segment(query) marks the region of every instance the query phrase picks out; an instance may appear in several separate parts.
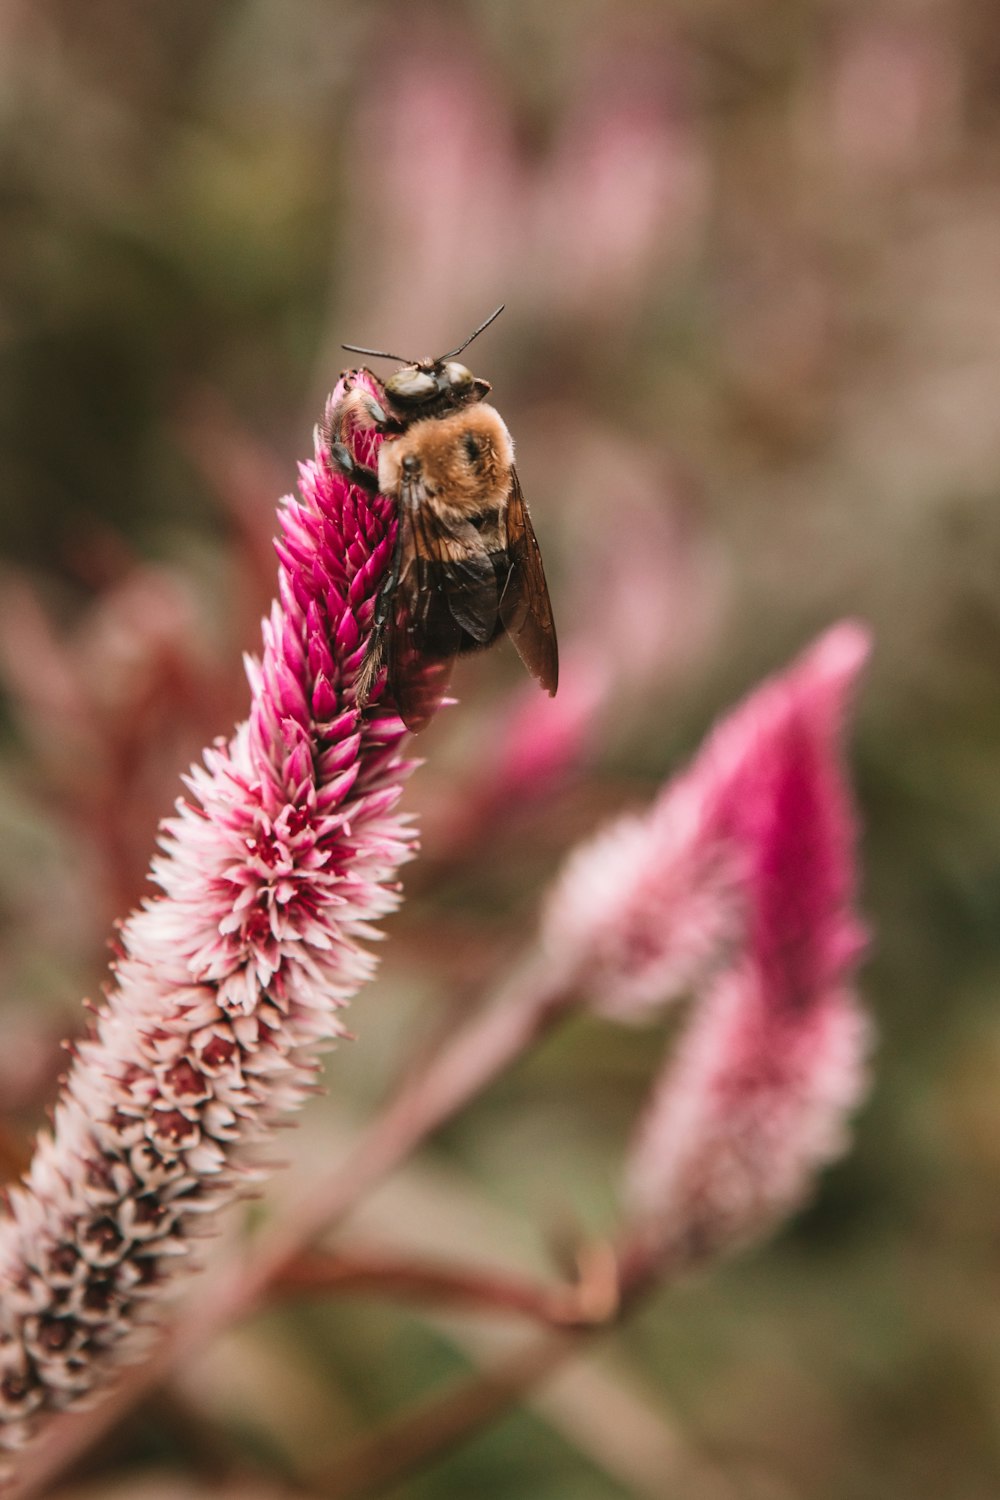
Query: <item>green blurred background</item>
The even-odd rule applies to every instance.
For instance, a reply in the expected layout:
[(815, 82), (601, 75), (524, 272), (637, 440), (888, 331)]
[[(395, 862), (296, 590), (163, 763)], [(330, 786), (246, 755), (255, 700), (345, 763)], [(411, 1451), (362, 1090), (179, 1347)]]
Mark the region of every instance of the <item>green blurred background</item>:
[[(730, 701), (836, 617), (860, 615), (877, 635), (853, 752), (864, 823), (864, 902), (875, 936), (863, 983), (880, 1031), (872, 1089), (851, 1156), (824, 1179), (813, 1206), (770, 1245), (654, 1303), (579, 1375), (394, 1493), (587, 1500), (631, 1494), (711, 1500), (986, 1500), (1000, 1489), (1000, 22), (977, 0), (790, 4), (464, 1), (429, 5), (278, 0), (0, 0), (0, 924), (2, 1145), (14, 1173), (55, 1089), (59, 1037), (78, 1027), (80, 995), (100, 989), (109, 924), (140, 897), (155, 828), (189, 759), (246, 708), (238, 651), (253, 646), (274, 575), (269, 542), (275, 500), (291, 487), (348, 339), (419, 356), (451, 346), (502, 299), (508, 311), (470, 352), (518, 441), (520, 471), (547, 558), (567, 669), (563, 698), (548, 706), (501, 651), (460, 669), (460, 703), (427, 732), (408, 798), (426, 833), (376, 984), (353, 1007), (357, 1042), (328, 1062), (331, 1099), (311, 1107), (280, 1192), (294, 1192), (369, 1113), (396, 1072), (482, 998), (532, 935), (535, 906), (563, 851), (614, 809), (646, 800)], [(319, 1496), (345, 1447), (371, 1422), (483, 1357), (480, 1325), (363, 1302), (268, 1315), (224, 1341), (85, 1466), (66, 1494), (268, 1494), (289, 1482)], [(663, 1038), (579, 1021), (491, 1091), (372, 1210), (370, 1232), (513, 1264), (545, 1266), (552, 1234), (612, 1223), (620, 1157)], [(503, 734), (552, 734), (543, 773), (519, 771)]]

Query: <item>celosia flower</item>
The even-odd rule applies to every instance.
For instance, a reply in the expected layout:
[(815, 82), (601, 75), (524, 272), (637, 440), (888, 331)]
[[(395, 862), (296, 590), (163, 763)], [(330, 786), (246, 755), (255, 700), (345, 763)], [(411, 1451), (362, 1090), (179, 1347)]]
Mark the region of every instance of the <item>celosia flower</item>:
[(717, 729), (689, 770), (669, 785), (650, 815), (620, 821), (571, 860), (550, 908), (546, 937), (564, 964), (579, 963), (597, 1003), (616, 1015), (633, 1018), (684, 988), (700, 992), (691, 1022), (655, 1093), (631, 1158), (631, 1207), (659, 1254), (706, 1255), (767, 1228), (802, 1196), (816, 1170), (842, 1148), (846, 1115), (861, 1093), (868, 1029), (851, 992), (850, 974), (864, 941), (854, 910), (853, 820), (837, 754), (846, 697), (868, 648), (864, 630), (847, 623), (833, 630), (787, 672), (765, 684)]
[(314, 1079), (317, 1051), (343, 1030), (337, 1012), (372, 972), (374, 960), (360, 942), (377, 935), (371, 924), (396, 906), (394, 874), (411, 847), (410, 829), (394, 809), (408, 764), (401, 755), (404, 726), (377, 696), (361, 718), (354, 705), (354, 684), (377, 591), (390, 557), (393, 527), (390, 503), (351, 488), (325, 465), (318, 442), (316, 459), (300, 467), (301, 502), (289, 499), (282, 514), (278, 600), (264, 626), (263, 657), (248, 662), (252, 711), (228, 743), (218, 741), (186, 780), (190, 796), (164, 824), (152, 876), (163, 892), (129, 917), (122, 928), (115, 983), (88, 1039), (79, 1045), (49, 1133), (41, 1138), (23, 1186), (13, 1189), (0, 1228), (0, 1445), (14, 1447), (29, 1435), (31, 1415), (79, 1403), (110, 1368), (135, 1356), (149, 1308), (188, 1263), (197, 1225), (231, 1201), (261, 1165), (248, 1154), (279, 1116), (301, 1104)]

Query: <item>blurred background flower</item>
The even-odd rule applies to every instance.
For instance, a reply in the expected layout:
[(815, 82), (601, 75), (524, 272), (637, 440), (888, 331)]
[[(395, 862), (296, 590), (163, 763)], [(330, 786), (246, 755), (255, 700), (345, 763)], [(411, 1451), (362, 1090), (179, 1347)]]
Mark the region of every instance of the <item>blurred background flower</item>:
[[(852, 613), (872, 623), (876, 641), (858, 744), (868, 910), (878, 939), (862, 980), (879, 1019), (878, 1083), (851, 1157), (826, 1176), (814, 1206), (769, 1246), (652, 1307), (579, 1382), (531, 1406), (415, 1483), (412, 1494), (517, 1493), (588, 1500), (622, 1494), (987, 1497), (1000, 1487), (995, 1199), (1000, 1163), (1000, 397), (999, 34), (982, 0), (771, 5), (452, 0), (426, 6), (233, 0), (230, 5), (4, 0), (0, 4), (0, 979), (0, 1155), (14, 1176), (63, 1068), (57, 1039), (79, 1029), (79, 996), (102, 985), (108, 927), (140, 897), (157, 820), (173, 804), (179, 771), (247, 706), (237, 655), (252, 644), (273, 585), (272, 520), (351, 340), (419, 356), (453, 345), (501, 299), (509, 309), (474, 350), (518, 445), (518, 465), (546, 557), (567, 673), (552, 705), (502, 649), (456, 673), (459, 699), (417, 742), (428, 760), (405, 794), (425, 833), (376, 986), (351, 1018), (361, 1040), (337, 1060), (337, 1107), (316, 1101), (294, 1143), (295, 1173), (329, 1159), (396, 1076), (473, 1006), (520, 947), (539, 895), (565, 850), (608, 815), (645, 802), (724, 706), (831, 620)], [(379, 1303), (277, 1312), (223, 1340), (102, 1454), (101, 1493), (131, 1465), (166, 1492), (232, 1475), (233, 1455), (311, 1488), (353, 1434), (437, 1378), (478, 1360), (466, 1328)], [(661, 1038), (582, 1017), (485, 1096), (397, 1186), (402, 1215), (470, 1249), (543, 1257), (539, 1226), (607, 1226), (637, 1098), (655, 1074)]]

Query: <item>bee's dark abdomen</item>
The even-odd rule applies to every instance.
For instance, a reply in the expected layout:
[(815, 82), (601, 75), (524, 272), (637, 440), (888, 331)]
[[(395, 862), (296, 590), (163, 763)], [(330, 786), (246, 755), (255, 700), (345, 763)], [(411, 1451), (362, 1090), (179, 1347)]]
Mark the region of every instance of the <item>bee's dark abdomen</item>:
[[(459, 654), (467, 654), (488, 648), (505, 631), (497, 609), (491, 621), (483, 623), (488, 627), (486, 633), (480, 638), (476, 638), (466, 631), (462, 630), (462, 641), (459, 648)], [(497, 602), (502, 597), (510, 569), (510, 560), (506, 550), (489, 553), (489, 559), (493, 566), (496, 580), (496, 596)], [(495, 520), (496, 512), (489, 512), (488, 517)]]
[[(488, 553), (488, 558), (493, 567), (496, 583), (495, 590), (484, 591), (484, 605), (476, 623), (479, 627), (475, 635), (456, 621), (449, 605), (449, 599), (454, 600), (456, 589), (456, 571), (447, 564), (436, 564), (428, 566), (426, 582), (437, 596), (438, 603), (426, 611), (420, 647), (421, 654), (430, 660), (442, 660), (457, 654), (464, 655), (485, 649), (494, 642), (504, 629), (499, 613), (498, 606), (510, 569), (510, 560), (506, 550)], [(463, 601), (467, 609), (470, 603), (466, 588)]]
[(488, 649), (504, 631), (504, 627), (498, 615), (496, 621), (491, 632), (488, 637), (482, 640), (474, 639), (467, 631), (462, 631), (458, 652), (460, 656)]

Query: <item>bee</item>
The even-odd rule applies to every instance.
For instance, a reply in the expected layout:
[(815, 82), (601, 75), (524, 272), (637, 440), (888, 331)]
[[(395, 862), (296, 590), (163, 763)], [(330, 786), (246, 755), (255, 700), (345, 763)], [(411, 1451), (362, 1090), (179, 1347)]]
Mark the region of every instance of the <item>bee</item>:
[[(506, 632), (528, 670), (551, 695), (556, 693), (558, 674), (557, 638), (541, 556), (514, 464), (513, 442), (501, 415), (484, 400), (492, 387), (455, 359), (503, 310), (502, 305), (454, 350), (437, 358), (408, 362), (388, 353), (344, 345), (349, 352), (399, 361), (401, 367), (381, 383), (370, 371), (346, 371), (342, 395), (328, 406), (322, 429), (329, 460), (350, 482), (394, 500), (398, 522), (394, 557), (375, 604), (370, 639), (357, 679), (357, 704), (366, 703), (383, 664), (399, 715), (413, 733), (425, 727), (442, 701), (456, 656), (484, 649)], [(375, 470), (359, 461), (346, 440), (350, 430), (377, 430), (383, 437)], [(357, 381), (362, 372), (375, 387), (376, 396)]]

